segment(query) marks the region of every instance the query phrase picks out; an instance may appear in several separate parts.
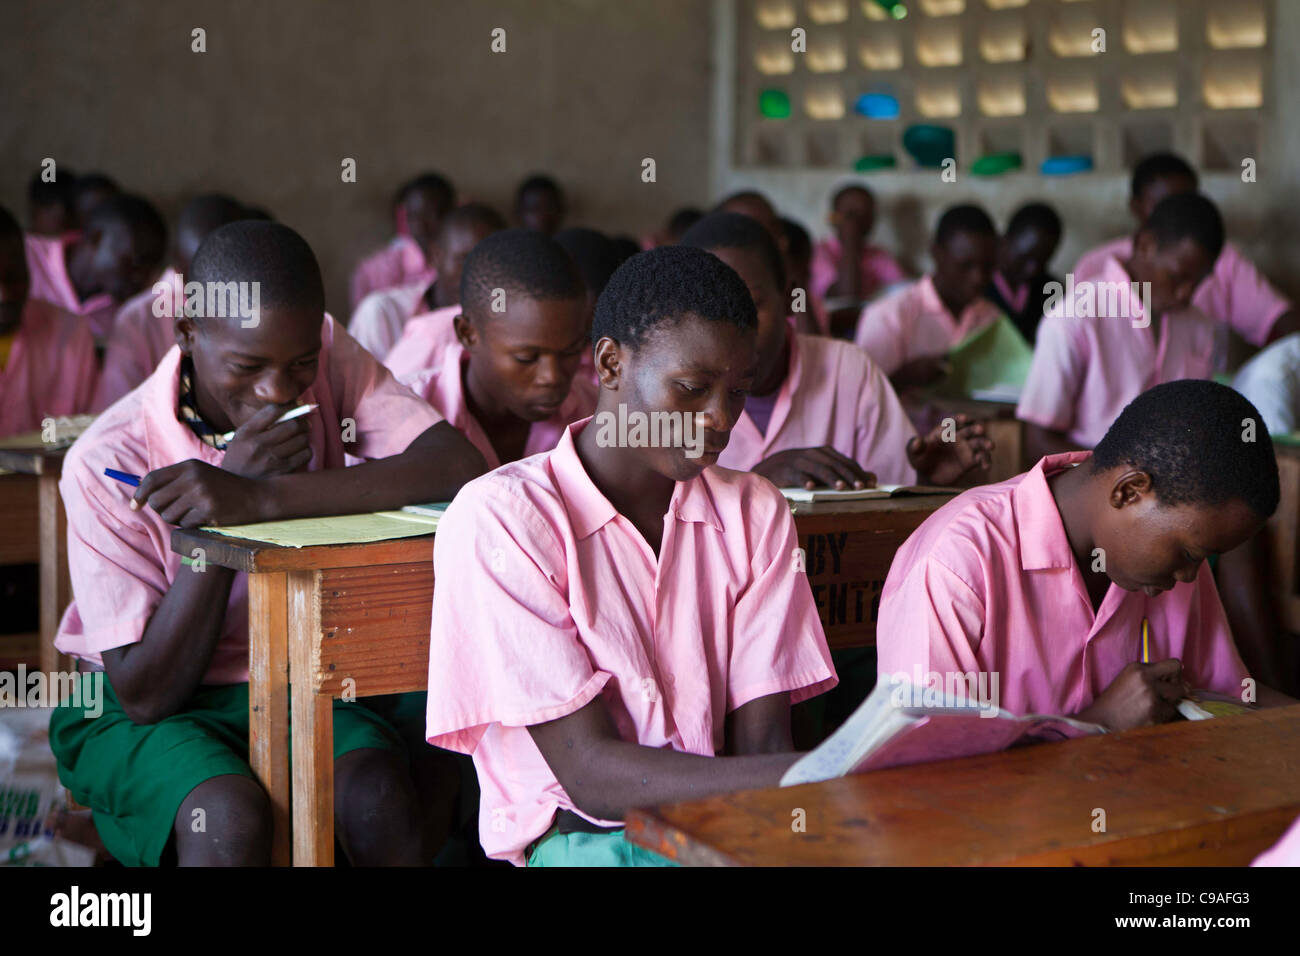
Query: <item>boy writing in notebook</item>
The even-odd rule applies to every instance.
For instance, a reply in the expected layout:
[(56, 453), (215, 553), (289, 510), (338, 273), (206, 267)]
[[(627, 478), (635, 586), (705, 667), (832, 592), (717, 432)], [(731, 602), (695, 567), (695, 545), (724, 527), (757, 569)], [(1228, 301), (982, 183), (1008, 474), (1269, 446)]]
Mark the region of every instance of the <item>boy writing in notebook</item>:
[(720, 463), (727, 467), (754, 471), (781, 487), (822, 485), (837, 488), (866, 488), (877, 480), (890, 484), (953, 484), (972, 468), (986, 467), (992, 447), (982, 428), (959, 416), (951, 441), (945, 441), (942, 424), (922, 439), (916, 434), (888, 380), (867, 354), (846, 341), (795, 333), (786, 321), (782, 259), (770, 237), (755, 220), (737, 213), (711, 213), (686, 232), (681, 244), (706, 249), (732, 268), (746, 284), (757, 312), (757, 373)]
[[(1208, 275), (1197, 285), (1190, 304), (1210, 318), (1224, 324), (1216, 338), (1213, 371), (1222, 371), (1227, 367), (1228, 345), (1224, 333), (1229, 326), (1249, 343), (1258, 347), (1300, 330), (1300, 313), (1258, 270), (1231, 241), (1225, 241)], [(1198, 175), (1182, 158), (1170, 153), (1157, 153), (1145, 157), (1134, 169), (1131, 181), (1129, 210), (1139, 232), (1161, 201), (1170, 196), (1186, 193), (1197, 193)], [(1133, 257), (1136, 235), (1128, 235), (1111, 240), (1083, 254), (1074, 268), (1075, 275), (1096, 273), (1111, 258), (1123, 261)]]
[[(443, 220), (432, 248), (432, 260), (437, 276), (432, 282), (421, 280), (374, 292), (367, 296), (356, 309), (349, 324), (349, 331), (360, 344), (382, 361), (391, 353), (407, 328), (416, 318), (429, 319), (437, 330), (449, 324), (459, 302), (460, 277), (465, 258), (473, 247), (486, 236), (505, 227), (505, 222), (495, 210), (480, 203), (468, 203), (451, 211)], [(403, 352), (414, 343), (406, 342)]]
[(107, 340), (117, 308), (150, 284), (163, 261), (166, 245), (166, 227), (160, 215), (145, 199), (123, 194), (111, 194), (92, 208), (82, 232), (58, 237), (26, 236), (26, 247), (32, 297), (85, 317), (98, 344)]
[(956, 345), (999, 319), (1001, 312), (982, 295), (990, 282), (995, 262), (998, 236), (992, 222), (983, 210), (973, 205), (958, 205), (946, 210), (938, 222), (931, 248), (934, 272), (867, 305), (861, 312), (855, 336), (856, 345), (866, 350), (899, 392), (936, 383), (947, 374), (946, 355)]
[(1139, 232), (1128, 260), (1109, 256), (1093, 272), (1080, 273), (1048, 309), (1040, 324), (1031, 365), (1017, 408), (1017, 417), (1025, 422), (1025, 445), (1031, 458), (1094, 446), (1126, 404), (1151, 385), (1186, 378), (1208, 378), (1212, 375), (1217, 323), (1191, 305), (1195, 290), (1210, 272), (1223, 244), (1223, 223), (1213, 203), (1197, 193), (1179, 193), (1160, 202)]
[(175, 345), (174, 304), (183, 287), (194, 254), (207, 236), (221, 226), (246, 218), (243, 206), (231, 197), (218, 194), (207, 194), (193, 198), (183, 207), (177, 219), (172, 263), (152, 285), (129, 300), (118, 310), (105, 354), (102, 371), (92, 407), (97, 412), (102, 411), (145, 380), (166, 353)]
[[(621, 823), (628, 808), (775, 784), (793, 761), (789, 706), (834, 686), (835, 678), (806, 577), (791, 564), (797, 538), (788, 505), (768, 481), (715, 466), (755, 373), (755, 312), (744, 283), (718, 259), (698, 249), (672, 246), (636, 255), (617, 270), (598, 303), (593, 334), (601, 391), (596, 418), (571, 425), (554, 451), (507, 465), (466, 486), (443, 517), (434, 558), (439, 585), (434, 598), (427, 733), (430, 743), (473, 754), (481, 785), (480, 836), (487, 855), (520, 864), (656, 864), (664, 861), (625, 842)], [(612, 420), (676, 415), (678, 442), (619, 441)], [(485, 607), (510, 609), (510, 614), (482, 614)]]
[(590, 338), (586, 290), (578, 269), (563, 247), (542, 232), (514, 229), (489, 235), (470, 252), (461, 275), (460, 306), (454, 321), (455, 341), (442, 350), (438, 366), (400, 378), (467, 437), (482, 454), (490, 468), (553, 448), (568, 424), (592, 414), (595, 398), (591, 382), (574, 380)]
[(45, 417), (78, 414), (89, 410), (96, 374), (93, 338), (84, 319), (50, 304), (31, 298), (22, 229), (9, 211), (0, 206), (0, 437), (40, 430)]
[[(1145, 391), (1123, 410), (1094, 451), (1047, 456), (1028, 472), (1007, 481), (966, 491), (927, 519), (896, 554), (883, 590), (878, 627), (879, 676), (930, 680), (929, 674), (998, 674), (1002, 707), (1012, 712), (1068, 715), (1118, 730), (1171, 719), (1190, 686), (1242, 698), (1249, 676), (1237, 652), (1206, 560), (1235, 548), (1258, 530), (1279, 504), (1279, 480), (1272, 444), (1258, 423), (1258, 412), (1235, 391), (1210, 381), (1180, 380)], [(1290, 700), (1260, 686), (1260, 704)], [(1143, 662), (1143, 621), (1149, 623), (1149, 663)], [(1246, 421), (1255, 421), (1256, 440), (1243, 440)]]
[[(49, 736), (63, 782), (79, 801), (95, 809), (95, 823), (108, 850), (124, 864), (155, 865), (168, 860), (197, 865), (264, 864), (270, 859), (269, 801), (248, 766), (248, 591), (245, 576), (211, 564), (186, 567), (169, 546), (172, 528), (371, 511), (448, 498), (483, 466), (480, 455), (423, 401), (400, 385), (323, 311), (323, 286), (314, 255), (300, 236), (280, 224), (244, 221), (224, 226), (208, 237), (190, 265), (195, 282), (258, 283), (259, 307), (251, 316), (235, 310), (176, 318), (177, 345), (145, 383), (102, 414), (67, 455), (59, 488), (67, 510), (69, 570), (76, 598), (64, 616), (55, 645), (104, 675), (104, 710), (95, 720), (68, 706), (55, 710)], [(335, 709), (336, 826), (344, 852), (354, 864), (419, 863), (431, 858), (421, 830), (421, 811), (396, 729), (369, 708), (353, 702)], [(318, 405), (314, 413), (277, 424), (280, 415), (298, 403)], [(142, 477), (136, 488), (107, 476), (106, 469)], [(206, 829), (198, 833), (189, 824), (200, 807), (206, 813)], [(343, 468), (345, 453), (366, 461)]]

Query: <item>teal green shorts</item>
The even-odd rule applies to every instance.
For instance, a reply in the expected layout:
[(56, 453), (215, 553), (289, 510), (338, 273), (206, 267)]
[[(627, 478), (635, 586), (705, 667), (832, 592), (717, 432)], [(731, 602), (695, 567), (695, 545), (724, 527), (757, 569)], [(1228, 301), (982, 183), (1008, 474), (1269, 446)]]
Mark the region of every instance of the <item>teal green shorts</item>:
[[(109, 853), (127, 866), (158, 866), (173, 829), (176, 815), (188, 794), (209, 778), (231, 774), (253, 777), (249, 761), (249, 685), (200, 686), (185, 709), (154, 724), (136, 725), (126, 716), (107, 678), (103, 675), (103, 712), (98, 718), (88, 718), (80, 707), (58, 706), (51, 716), (49, 737), (61, 781), (79, 803), (92, 809), (95, 826)], [(361, 748), (385, 749), (408, 756), (402, 738), (406, 735), (362, 702), (334, 701), (334, 758)], [(417, 711), (422, 722), (424, 693), (384, 699), (392, 718), (412, 718)], [(80, 674), (82, 680), (94, 679), (96, 674)]]
[(654, 852), (627, 842), (623, 829), (607, 833), (589, 833), (577, 832), (565, 834), (554, 832), (540, 841), (528, 859), (528, 866), (575, 867), (670, 867), (680, 865)]

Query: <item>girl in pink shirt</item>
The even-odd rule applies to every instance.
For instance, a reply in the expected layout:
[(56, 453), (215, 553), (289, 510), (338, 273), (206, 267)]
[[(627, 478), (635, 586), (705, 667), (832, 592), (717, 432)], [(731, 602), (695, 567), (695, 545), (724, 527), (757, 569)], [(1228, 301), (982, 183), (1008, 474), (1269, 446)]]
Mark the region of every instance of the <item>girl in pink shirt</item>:
[[(952, 685), (953, 674), (1001, 687), (997, 705), (1016, 713), (1068, 714), (1118, 730), (1175, 719), (1177, 702), (1196, 687), (1269, 705), (1291, 700), (1251, 681), (1237, 651), (1206, 560), (1252, 538), (1278, 506), (1280, 491), (1274, 449), (1261, 424), (1255, 441), (1243, 441), (1243, 422), (1260, 418), (1252, 405), (1232, 389), (1209, 381), (1183, 380), (1154, 387), (1136, 398), (1119, 416), (1095, 451), (1048, 456), (1029, 472), (1007, 481), (966, 491), (926, 520), (895, 556), (883, 591), (878, 630), (880, 679)], [(1149, 636), (1149, 662), (1144, 662), (1144, 622)]]
[(832, 198), (829, 223), (833, 231), (832, 236), (818, 243), (812, 254), (809, 295), (819, 308), (823, 334), (846, 337), (851, 333), (863, 304), (887, 288), (907, 280), (907, 275), (894, 258), (885, 250), (868, 242), (876, 217), (875, 198), (871, 191), (861, 185), (848, 185), (838, 190)]
[[(103, 675), (103, 714), (60, 706), (51, 719), (50, 740), (65, 786), (95, 811), (96, 825), (111, 853), (125, 864), (156, 865), (171, 856), (184, 865), (249, 865), (269, 862), (269, 798), (253, 777), (247, 759), (248, 591), (243, 575), (211, 564), (187, 569), (169, 543), (174, 528), (389, 509), (421, 501), (446, 500), (483, 466), (481, 456), (426, 403), (398, 383), (323, 312), (324, 291), (315, 257), (303, 239), (282, 224), (245, 221), (223, 226), (206, 239), (190, 268), (198, 283), (259, 282), (260, 309), (251, 317), (181, 316), (175, 320), (178, 343), (144, 384), (100, 416), (67, 455), (59, 488), (67, 509), (69, 569), (75, 596), (61, 624), (57, 647)], [(417, 796), (397, 731), (368, 707), (350, 702), (335, 714), (336, 818), (344, 851), (353, 863), (419, 863), (431, 860)], [(281, 413), (300, 403), (318, 405), (316, 412), (276, 425)], [(135, 489), (106, 474), (106, 468), (141, 477)], [(190, 823), (201, 808), (208, 826), (196, 831)], [(343, 468), (348, 455), (365, 462)]]
[(39, 430), (45, 417), (77, 414), (88, 412), (96, 378), (94, 343), (85, 320), (53, 305), (29, 298), (30, 279), (26, 264), (23, 234), (16, 218), (0, 206), (0, 437)]
[[(775, 784), (796, 758), (791, 740), (790, 705), (832, 687), (836, 681), (806, 578), (792, 563), (797, 541), (790, 510), (775, 488), (757, 476), (715, 466), (754, 377), (755, 311), (742, 281), (713, 255), (675, 245), (636, 255), (616, 272), (598, 303), (593, 334), (601, 391), (596, 418), (571, 425), (554, 451), (509, 464), (466, 486), (441, 521), (437, 541), (427, 729), (430, 744), (473, 754), (481, 787), (480, 838), (487, 855), (520, 864), (657, 864), (664, 860), (625, 842), (621, 822), (629, 808)], [(650, 416), (677, 423), (648, 438)]]
[[(479, 449), (490, 468), (553, 448), (565, 426), (592, 413), (595, 395), (589, 381), (574, 381), (583, 353), (591, 348), (585, 284), (574, 263), (559, 243), (540, 232), (517, 229), (495, 233), (476, 245), (465, 261), (461, 287), (465, 302), (453, 323), (457, 341), (443, 351), (441, 366), (403, 379)], [(502, 311), (494, 311), (498, 296)]]

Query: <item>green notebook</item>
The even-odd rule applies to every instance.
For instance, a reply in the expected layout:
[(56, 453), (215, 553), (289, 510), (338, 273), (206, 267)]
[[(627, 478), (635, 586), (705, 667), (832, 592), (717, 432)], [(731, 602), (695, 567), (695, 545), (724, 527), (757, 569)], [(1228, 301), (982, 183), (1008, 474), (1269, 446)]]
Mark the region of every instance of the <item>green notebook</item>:
[(942, 393), (951, 397), (970, 397), (973, 391), (1020, 389), (1026, 382), (1034, 351), (1010, 320), (1003, 316), (996, 322), (974, 333), (953, 348), (948, 354), (951, 370), (950, 374), (940, 386)]

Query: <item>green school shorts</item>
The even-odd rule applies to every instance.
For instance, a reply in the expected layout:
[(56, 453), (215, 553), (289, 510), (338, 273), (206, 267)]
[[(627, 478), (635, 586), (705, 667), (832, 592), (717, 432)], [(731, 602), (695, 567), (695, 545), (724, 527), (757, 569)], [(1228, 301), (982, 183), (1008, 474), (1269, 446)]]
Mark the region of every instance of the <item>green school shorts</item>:
[(576, 832), (564, 834), (555, 831), (542, 838), (526, 862), (529, 867), (549, 866), (554, 867), (672, 867), (680, 865), (656, 853), (628, 842), (622, 829), (606, 833), (594, 833)]
[[(206, 780), (225, 774), (253, 775), (249, 762), (249, 685), (200, 686), (184, 710), (151, 725), (136, 725), (126, 716), (105, 674), (102, 715), (86, 718), (82, 708), (60, 705), (51, 716), (49, 737), (61, 781), (79, 803), (92, 809), (95, 826), (108, 851), (126, 866), (157, 866), (171, 835), (177, 811), (190, 792)], [(401, 738), (408, 735), (361, 702), (334, 701), (334, 758), (361, 748), (377, 748), (408, 755)], [(418, 712), (422, 727), (425, 694), (417, 693), (376, 700), (387, 706), (389, 719), (408, 720)], [(82, 673), (82, 681), (95, 676)]]

